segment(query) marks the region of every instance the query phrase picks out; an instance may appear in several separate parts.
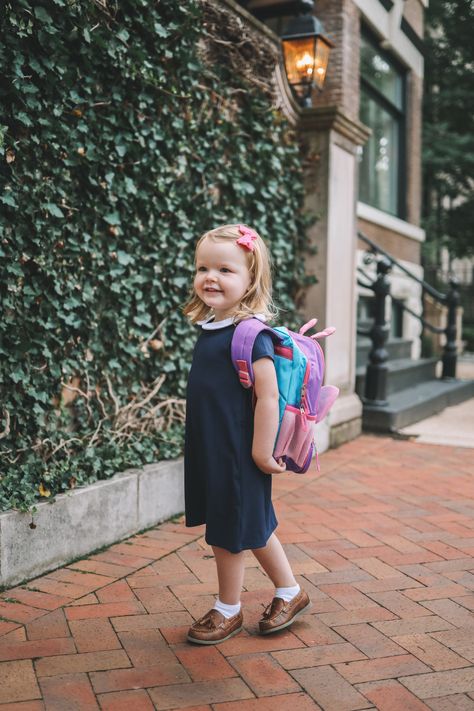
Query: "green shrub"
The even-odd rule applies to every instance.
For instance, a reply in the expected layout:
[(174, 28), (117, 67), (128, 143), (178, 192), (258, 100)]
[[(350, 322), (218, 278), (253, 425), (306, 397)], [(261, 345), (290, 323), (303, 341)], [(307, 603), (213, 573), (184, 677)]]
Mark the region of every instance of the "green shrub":
[[(303, 189), (298, 144), (286, 121), (272, 103), (270, 92), (251, 79), (252, 42), (234, 42), (232, 23), (215, 20), (219, 11), (199, 2), (132, 0), (116, 3), (69, 0), (9, 1), (2, 7), (0, 57), (1, 150), (0, 287), (2, 310), (0, 325), (0, 509), (27, 509), (39, 499), (106, 477), (129, 466), (178, 456), (182, 452), (183, 396), (195, 334), (180, 312), (191, 282), (194, 242), (201, 232), (224, 221), (250, 222), (269, 240), (274, 258), (276, 299), (290, 324), (294, 316), (294, 300), (308, 282), (303, 267), (306, 222), (302, 214)], [(235, 72), (235, 53), (241, 52), (247, 71)], [(228, 45), (215, 42), (211, 32), (218, 24)], [(266, 53), (267, 75), (274, 60)]]

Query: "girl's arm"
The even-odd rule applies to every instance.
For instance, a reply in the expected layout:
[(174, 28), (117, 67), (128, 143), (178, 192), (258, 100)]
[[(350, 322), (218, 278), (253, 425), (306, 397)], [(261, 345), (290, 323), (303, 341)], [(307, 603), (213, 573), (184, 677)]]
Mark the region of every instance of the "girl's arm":
[(262, 472), (270, 474), (285, 471), (286, 465), (273, 459), (273, 451), (279, 423), (279, 392), (274, 364), (271, 358), (263, 357), (253, 363), (254, 376), (255, 380), (254, 385), (257, 400), (254, 415), (254, 431), (252, 453), (253, 460)]

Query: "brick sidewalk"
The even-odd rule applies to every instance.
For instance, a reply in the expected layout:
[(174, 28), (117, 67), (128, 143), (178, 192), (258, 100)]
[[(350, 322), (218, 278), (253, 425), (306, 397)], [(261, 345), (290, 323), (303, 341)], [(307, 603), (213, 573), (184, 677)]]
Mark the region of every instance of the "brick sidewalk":
[(246, 554), (245, 590), (242, 595), (246, 628), (238, 635), (219, 646), (201, 647), (186, 643), (187, 627), (213, 605), (218, 586), (211, 549), (203, 541), (203, 527), (186, 529), (181, 521), (166, 523), (90, 557), (2, 593), (0, 601), (0, 710), (37, 711), (44, 709), (59, 711), (182, 709), (228, 711), (282, 711), (379, 709), (383, 711), (465, 711), (474, 709), (474, 470), (472, 449), (432, 446), (380, 437), (364, 436), (322, 456), (323, 475), (285, 475), (274, 477), (275, 509), (281, 522), (277, 532), (286, 549), (299, 583), (309, 592), (313, 602), (312, 612), (299, 618), (290, 629), (263, 638), (257, 634), (257, 622), (274, 589), (250, 552)]

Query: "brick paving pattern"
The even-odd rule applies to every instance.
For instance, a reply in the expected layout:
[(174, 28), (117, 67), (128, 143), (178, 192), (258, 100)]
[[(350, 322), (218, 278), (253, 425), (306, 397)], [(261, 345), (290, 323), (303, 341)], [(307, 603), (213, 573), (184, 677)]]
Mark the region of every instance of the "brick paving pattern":
[(471, 449), (435, 446), (366, 435), (322, 456), (323, 474), (275, 476), (274, 499), (279, 525), (278, 532), (298, 580), (311, 596), (313, 607), (287, 630), (264, 637), (257, 634), (257, 622), (274, 589), (252, 554), (246, 553), (246, 574), (243, 593), (244, 631), (218, 646), (195, 646), (185, 642), (188, 626), (212, 606), (218, 590), (212, 549), (204, 543), (204, 527), (186, 529), (182, 519), (167, 522), (93, 555), (0, 594), (0, 710), (105, 711), (171, 709), (230, 711), (344, 711), (371, 709), (386, 711), (474, 711), (474, 467)]

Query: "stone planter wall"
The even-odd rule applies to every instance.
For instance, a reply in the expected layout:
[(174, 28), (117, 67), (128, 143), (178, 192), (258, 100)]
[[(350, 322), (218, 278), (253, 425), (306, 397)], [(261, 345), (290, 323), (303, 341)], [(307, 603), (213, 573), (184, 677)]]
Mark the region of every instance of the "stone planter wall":
[(40, 503), (33, 517), (35, 527), (31, 528), (32, 517), (29, 513), (10, 512), (0, 513), (0, 587), (10, 587), (54, 569), (104, 546), (110, 545), (139, 531), (153, 526), (184, 511), (184, 482), (183, 459), (147, 465), (139, 469), (131, 469), (117, 474), (113, 477), (57, 496), (54, 502)]

